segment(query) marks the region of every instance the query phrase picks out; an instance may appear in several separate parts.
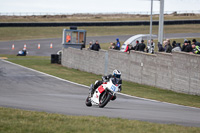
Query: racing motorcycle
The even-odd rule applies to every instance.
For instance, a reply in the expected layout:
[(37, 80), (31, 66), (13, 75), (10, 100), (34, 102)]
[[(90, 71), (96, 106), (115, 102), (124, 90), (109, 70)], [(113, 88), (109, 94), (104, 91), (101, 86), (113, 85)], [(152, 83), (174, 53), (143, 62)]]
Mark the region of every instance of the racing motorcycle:
[(110, 78), (109, 81), (105, 82), (102, 83), (104, 84), (102, 84), (95, 90), (93, 94), (91, 94), (92, 92), (92, 90), (94, 86), (93, 84), (90, 85), (89, 94), (87, 98), (85, 104), (87, 105), (85, 106), (91, 107), (89, 106), (95, 105), (100, 106), (98, 107), (102, 108), (107, 105), (107, 103), (111, 100), (115, 100), (116, 98), (116, 92), (120, 92), (121, 89), (120, 88), (121, 84), (116, 84), (118, 83), (115, 78)]

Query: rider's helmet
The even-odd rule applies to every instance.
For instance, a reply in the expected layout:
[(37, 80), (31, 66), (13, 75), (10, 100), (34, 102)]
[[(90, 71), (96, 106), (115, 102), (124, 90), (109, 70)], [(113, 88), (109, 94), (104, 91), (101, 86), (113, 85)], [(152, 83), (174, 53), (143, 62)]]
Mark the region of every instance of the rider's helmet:
[(118, 79), (122, 78), (121, 77), (121, 72), (118, 70), (116, 68), (113, 72), (113, 76)]

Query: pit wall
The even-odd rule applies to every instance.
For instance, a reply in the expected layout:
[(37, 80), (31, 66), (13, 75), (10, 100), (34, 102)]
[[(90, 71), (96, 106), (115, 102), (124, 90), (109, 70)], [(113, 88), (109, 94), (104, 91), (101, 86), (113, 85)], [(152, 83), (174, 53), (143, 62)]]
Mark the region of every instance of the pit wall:
[(62, 61), (62, 65), (71, 68), (78, 69), (82, 71), (90, 72), (95, 74), (102, 75), (110, 74), (115, 69), (119, 69), (122, 73), (122, 79), (124, 80), (138, 83), (157, 87), (178, 92), (195, 95), (200, 95), (200, 56), (181, 52), (175, 52), (171, 54), (163, 53), (149, 54), (141, 52), (133, 51), (129, 54), (121, 52), (114, 50), (109, 50), (107, 51), (103, 50), (97, 51), (93, 51), (85, 49), (81, 50), (72, 48), (63, 49)]

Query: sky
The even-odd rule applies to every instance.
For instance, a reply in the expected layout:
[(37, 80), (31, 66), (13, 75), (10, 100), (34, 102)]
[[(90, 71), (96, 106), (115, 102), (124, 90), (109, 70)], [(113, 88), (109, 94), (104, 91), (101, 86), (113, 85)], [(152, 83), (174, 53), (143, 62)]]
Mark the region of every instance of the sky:
[[(150, 4), (151, 6), (150, 0), (0, 0), (0, 13), (11, 13), (30, 12), (53, 13), (67, 13), (71, 14), (76, 13), (124, 13), (145, 12), (150, 12)], [(165, 12), (168, 11), (198, 11), (200, 14), (200, 0), (165, 0), (165, 9), (164, 7)], [(158, 13), (159, 9), (159, 3), (161, 3), (157, 0), (153, 2), (153, 11)]]

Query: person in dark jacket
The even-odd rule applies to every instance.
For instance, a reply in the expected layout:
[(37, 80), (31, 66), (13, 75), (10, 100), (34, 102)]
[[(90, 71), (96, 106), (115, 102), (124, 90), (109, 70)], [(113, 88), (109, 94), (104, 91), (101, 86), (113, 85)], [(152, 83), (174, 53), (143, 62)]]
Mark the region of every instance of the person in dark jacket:
[(99, 49), (101, 49), (100, 45), (98, 41), (97, 41), (92, 45), (91, 50), (99, 51)]
[(144, 52), (144, 50), (146, 46), (144, 43), (144, 41), (143, 39), (136, 49), (136, 51), (140, 51)]
[(184, 43), (182, 46), (181, 51), (186, 52), (186, 48), (188, 44), (188, 42), (185, 38)]
[(134, 50), (138, 49), (139, 42), (140, 41), (136, 40), (136, 45), (131, 49)]
[(172, 47), (170, 43), (170, 40), (168, 39), (167, 38), (165, 44), (166, 42), (165, 47), (166, 52), (165, 50), (166, 53), (171, 53), (172, 49)]
[(159, 41), (157, 45), (158, 45), (158, 51), (160, 52), (164, 52), (165, 50), (165, 49)]
[(176, 41), (173, 41), (172, 44), (172, 48), (175, 48), (176, 46)]

